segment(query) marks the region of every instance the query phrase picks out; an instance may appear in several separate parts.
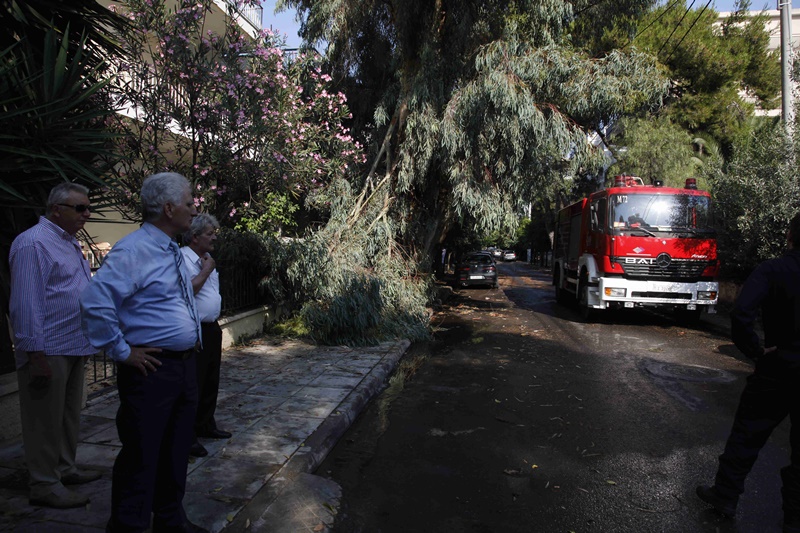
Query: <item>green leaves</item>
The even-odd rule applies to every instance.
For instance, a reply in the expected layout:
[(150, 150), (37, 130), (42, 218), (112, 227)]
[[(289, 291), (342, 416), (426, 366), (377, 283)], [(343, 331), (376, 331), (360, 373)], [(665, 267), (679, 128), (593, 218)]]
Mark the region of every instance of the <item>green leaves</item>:
[(87, 184), (104, 185), (100, 176), (102, 169), (97, 164), (99, 157), (106, 154), (111, 135), (103, 129), (103, 119), (111, 112), (102, 93), (108, 82), (92, 82), (102, 65), (92, 67), (86, 56), (87, 34), (81, 37), (75, 50), (69, 49), (70, 27), (59, 30), (51, 28), (44, 33), (43, 54), (39, 57), (26, 38), (0, 53), (0, 132), (0, 205), (18, 207), (21, 201), (40, 208), (50, 188), (62, 179), (77, 180)]
[(731, 159), (727, 165), (716, 164), (707, 169), (707, 175), (712, 187), (719, 233), (718, 238), (719, 254), (724, 275), (742, 282), (758, 263), (781, 254), (785, 247), (788, 222), (797, 211), (800, 194), (800, 176), (797, 169), (798, 142), (787, 137), (782, 123), (774, 122), (755, 129), (745, 141), (735, 146)]

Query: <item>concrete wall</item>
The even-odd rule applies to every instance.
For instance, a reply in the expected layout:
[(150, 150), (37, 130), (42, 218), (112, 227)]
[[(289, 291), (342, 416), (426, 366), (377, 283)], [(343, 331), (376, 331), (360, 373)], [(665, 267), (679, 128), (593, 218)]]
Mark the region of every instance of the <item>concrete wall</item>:
[[(223, 318), (219, 321), (223, 331), (223, 350), (229, 348), (242, 340), (263, 334), (266, 325), (278, 319), (286, 313), (285, 308), (274, 306), (262, 306), (260, 308)], [(18, 392), (17, 376), (15, 372), (10, 374), (0, 375), (0, 442), (15, 439), (21, 435), (20, 414)]]

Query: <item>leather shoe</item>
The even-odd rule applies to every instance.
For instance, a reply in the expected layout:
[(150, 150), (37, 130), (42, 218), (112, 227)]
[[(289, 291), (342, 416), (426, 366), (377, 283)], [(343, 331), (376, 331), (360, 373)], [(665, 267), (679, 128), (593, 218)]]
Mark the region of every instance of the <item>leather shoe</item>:
[(696, 493), (699, 498), (706, 503), (712, 506), (716, 511), (725, 516), (731, 518), (735, 517), (738, 500), (727, 498), (720, 494), (719, 493), (715, 486), (698, 486), (696, 489)]
[(196, 435), (201, 438), (218, 439), (227, 439), (232, 437), (232, 433), (216, 428), (206, 432), (201, 432)]
[(90, 498), (81, 494), (75, 492), (68, 489), (62, 488), (61, 490), (36, 497), (32, 497), (28, 500), (31, 505), (47, 507), (59, 509), (67, 509), (71, 508), (84, 507), (90, 502)]
[(208, 451), (202, 444), (195, 440), (192, 444), (190, 448), (189, 455), (195, 457), (204, 457), (208, 455)]
[(209, 530), (187, 521), (180, 526), (160, 526), (156, 524), (153, 524), (152, 533), (210, 533)]
[(67, 485), (77, 485), (91, 482), (98, 479), (103, 475), (98, 471), (78, 469), (74, 472), (62, 476), (61, 479), (62, 484)]

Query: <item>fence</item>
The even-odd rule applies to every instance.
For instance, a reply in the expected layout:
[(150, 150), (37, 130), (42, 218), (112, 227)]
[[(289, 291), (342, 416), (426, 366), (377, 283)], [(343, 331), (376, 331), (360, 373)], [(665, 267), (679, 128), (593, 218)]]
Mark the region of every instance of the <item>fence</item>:
[(256, 277), (252, 269), (238, 261), (229, 260), (225, 261), (217, 261), (217, 269), (220, 275), (220, 291), (222, 298), (222, 315), (229, 316), (239, 311), (265, 303), (264, 299), (259, 288), (260, 279)]
[(263, 6), (247, 5), (238, 8), (239, 14), (249, 22), (255, 29), (260, 30), (262, 29)]

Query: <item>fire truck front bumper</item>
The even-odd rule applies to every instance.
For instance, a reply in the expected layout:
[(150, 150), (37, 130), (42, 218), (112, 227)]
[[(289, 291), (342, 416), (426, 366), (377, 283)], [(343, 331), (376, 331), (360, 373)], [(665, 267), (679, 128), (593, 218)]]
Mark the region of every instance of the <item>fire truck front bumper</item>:
[(595, 296), (597, 301), (593, 302), (598, 308), (619, 307), (625, 307), (629, 308), (644, 306), (666, 307), (681, 308), (689, 310), (704, 309), (710, 313), (715, 313), (718, 301), (719, 285), (716, 281), (683, 282), (632, 280), (621, 278), (599, 278), (596, 292), (590, 291), (591, 296)]

